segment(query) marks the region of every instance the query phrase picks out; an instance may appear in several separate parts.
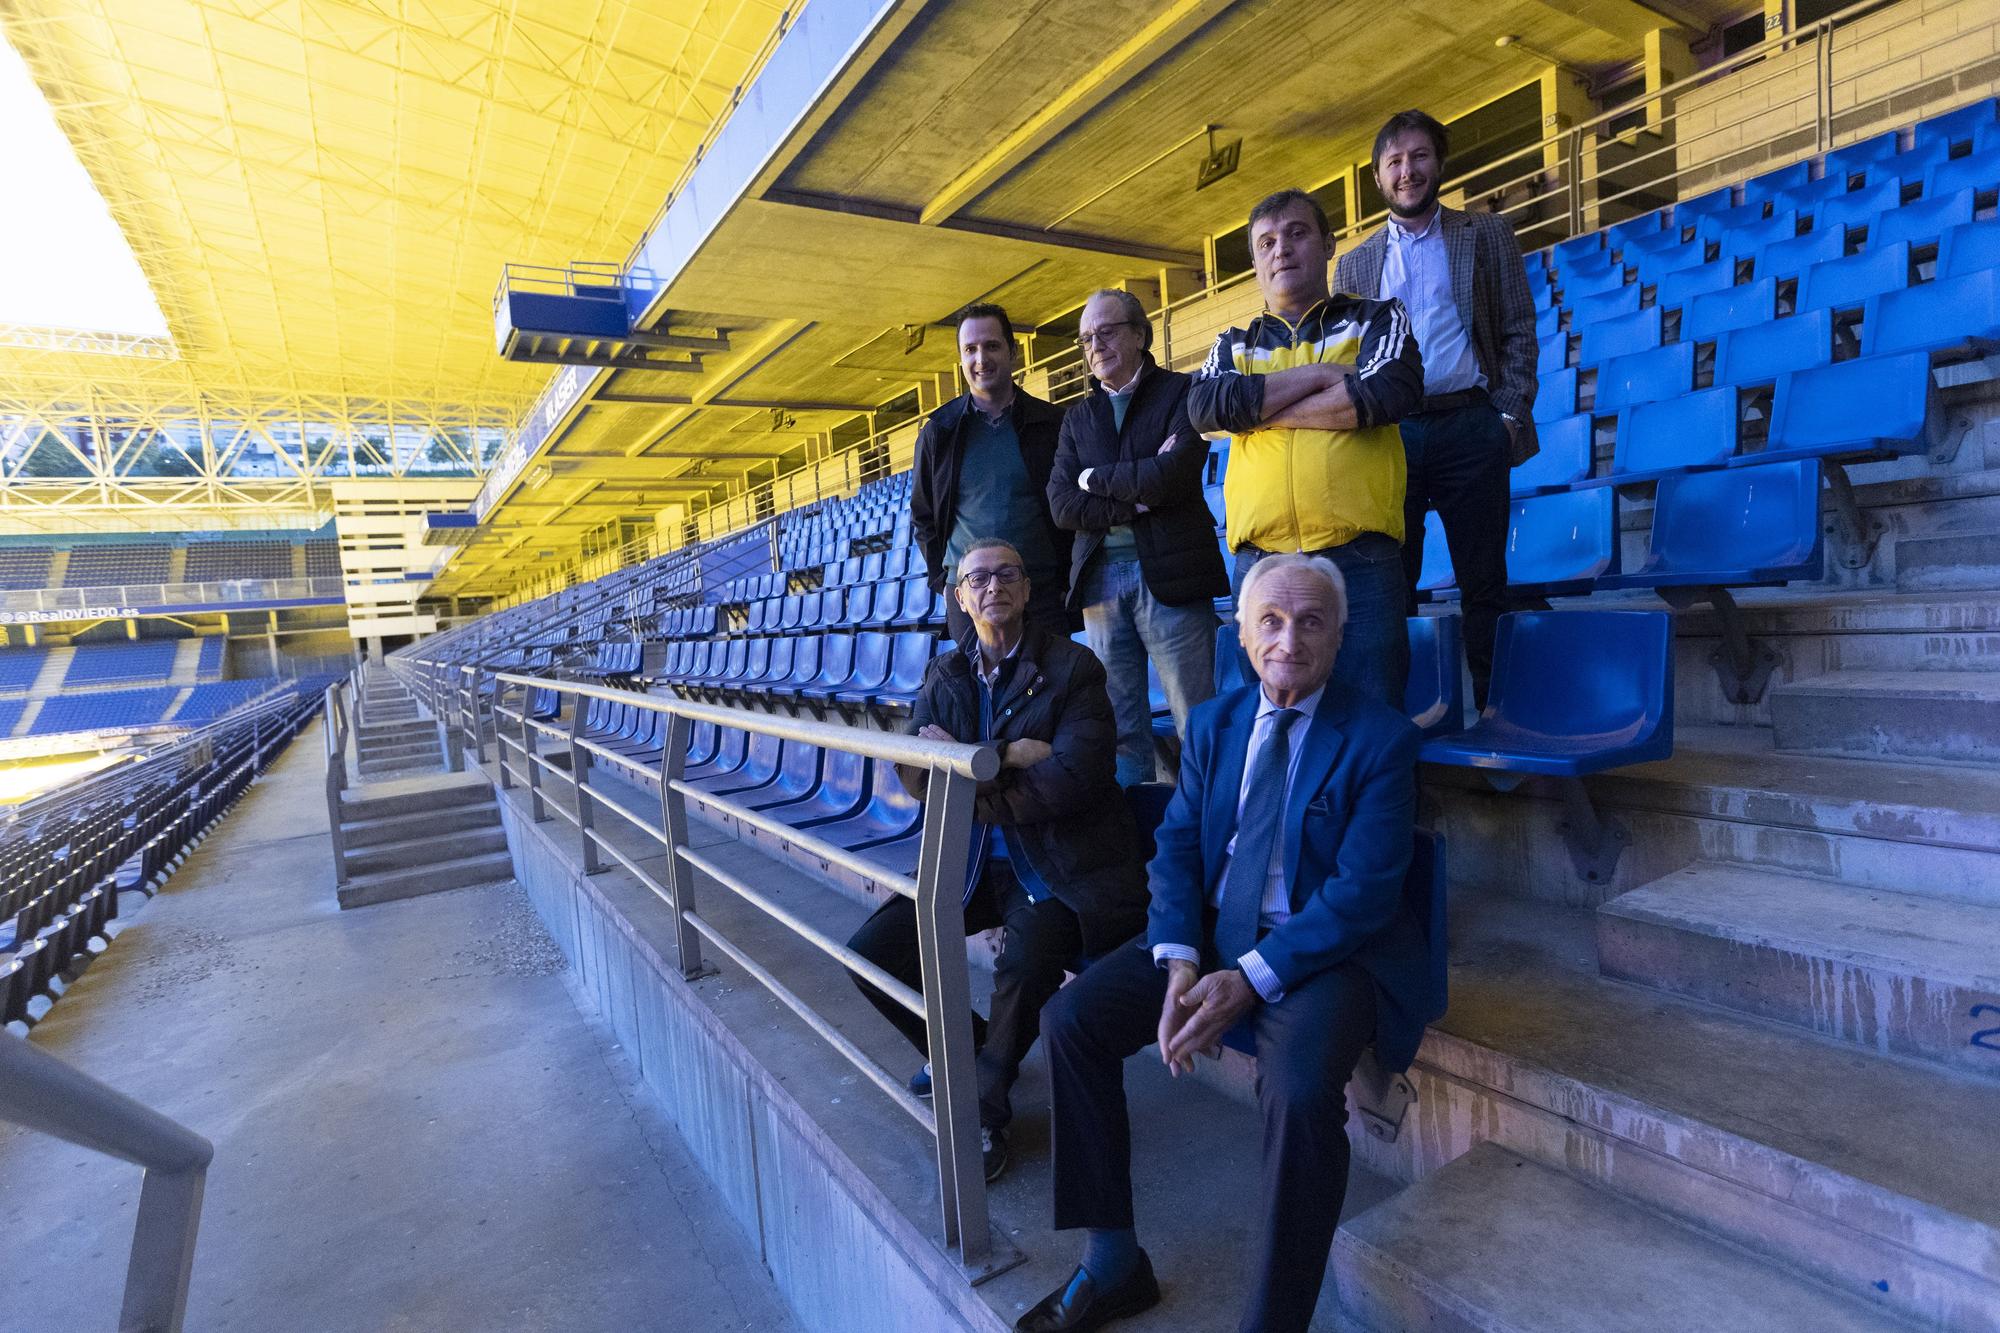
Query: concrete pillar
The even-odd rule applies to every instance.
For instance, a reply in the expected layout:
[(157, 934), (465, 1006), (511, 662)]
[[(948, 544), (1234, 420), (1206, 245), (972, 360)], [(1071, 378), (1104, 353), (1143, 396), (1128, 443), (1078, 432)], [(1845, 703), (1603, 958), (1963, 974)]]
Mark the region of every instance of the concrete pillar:
[(367, 661), (380, 665), (384, 659), (383, 642), (380, 635), (371, 635), (366, 638)]
[(1792, 6), (1790, 0), (1763, 0), (1764, 26), (1764, 33), (1767, 40), (1790, 30)]
[[(1542, 130), (1545, 138), (1555, 136), (1590, 118), (1596, 112), (1587, 88), (1572, 72), (1553, 65), (1544, 68), (1539, 81), (1542, 112)], [(1583, 181), (1594, 175), (1594, 144), (1584, 144), (1575, 167), (1566, 160), (1566, 141), (1550, 142), (1544, 149), (1544, 169), (1568, 184), (1572, 170)], [(1581, 205), (1582, 217), (1579, 230), (1588, 230), (1596, 226), (1594, 192), (1585, 191)]]
[(129, 640), (136, 640), (139, 638), (136, 619), (127, 618), (124, 623), (127, 636)]

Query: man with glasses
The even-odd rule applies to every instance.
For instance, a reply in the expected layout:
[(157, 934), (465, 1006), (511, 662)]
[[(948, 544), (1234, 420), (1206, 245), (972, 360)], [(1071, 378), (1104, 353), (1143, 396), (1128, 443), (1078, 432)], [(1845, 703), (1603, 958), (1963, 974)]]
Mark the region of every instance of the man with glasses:
[(1228, 591), (1227, 579), (1202, 487), (1208, 445), (1187, 420), (1188, 376), (1159, 368), (1150, 351), (1153, 330), (1138, 299), (1130, 292), (1108, 289), (1091, 294), (1080, 318), (1078, 343), (1093, 380), (1091, 394), (1066, 412), (1047, 492), (1055, 523), (1073, 532), (1069, 604), (1082, 612), (1089, 645), (1105, 667), (1118, 731), (1117, 779), (1123, 787), (1151, 781), (1156, 776), (1147, 657), (1158, 671), (1177, 734), (1184, 733), (1189, 710), (1211, 696), (1216, 622), (1212, 600)]
[[(968, 393), (933, 412), (922, 428), (916, 444), (910, 504), (912, 536), (926, 558), (932, 590), (940, 593), (973, 541), (991, 536), (1014, 544), (1036, 592), (1026, 611), (1028, 619), (1064, 635), (1072, 628), (1065, 606), (1067, 537), (1052, 522), (1045, 497), (1062, 417), (1059, 409), (1015, 386), (1015, 332), (1005, 309), (985, 302), (966, 307), (957, 319), (960, 361)], [(954, 640), (963, 636), (968, 623), (955, 598), (947, 600), (947, 627)]]
[(1288, 188), (1261, 200), (1249, 213), (1249, 246), (1265, 309), (1244, 328), (1229, 328), (1219, 336), (1190, 390), (1189, 415), (1198, 431), (1233, 436), (1224, 484), (1229, 547), (1236, 553), (1232, 582), (1237, 587), (1256, 562), (1275, 552), (1304, 552), (1325, 556), (1341, 571), (1347, 588), (1347, 625), (1333, 676), (1377, 701), (1399, 708), (1407, 685), (1408, 653), (1403, 565), (1405, 460), (1395, 423), (1416, 407), (1423, 393), (1423, 363), (1404, 308), (1397, 301), (1329, 294), (1328, 271), (1333, 246), (1323, 208), (1306, 192)]
[(1538, 452), (1532, 410), (1537, 387), (1535, 312), (1513, 227), (1497, 215), (1447, 209), (1437, 200), (1448, 144), (1445, 127), (1421, 110), (1393, 115), (1378, 133), (1373, 154), (1374, 174), (1390, 209), (1391, 219), (1362, 245), (1342, 256), (1336, 268), (1338, 290), (1402, 301), (1424, 350), (1424, 399), (1400, 424), (1408, 471), (1403, 559), (1408, 614), (1415, 614), (1416, 585), (1422, 565), (1425, 510), (1435, 508), (1441, 521), (1458, 583), (1475, 707), (1485, 706), (1498, 616), (1504, 611), (1511, 469)]
[[(967, 934), (1000, 929), (989, 1019), (973, 1018), (986, 1178), (995, 1179), (1007, 1166), (1011, 1087), (1039, 1029), (1041, 1007), (1060, 987), (1065, 973), (1130, 936), (1145, 923), (1147, 897), (1135, 823), (1113, 779), (1114, 730), (1103, 668), (1089, 650), (1024, 618), (1033, 590), (1021, 553), (1005, 540), (983, 539), (970, 543), (958, 566), (953, 596), (968, 624), (956, 647), (931, 662), (914, 705), (911, 730), (929, 740), (994, 743), (1001, 753), (1001, 772), (977, 788), (964, 902)], [(922, 988), (915, 904), (899, 895), (880, 908), (849, 940), (850, 948), (908, 986)], [(929, 1053), (925, 1021), (857, 977), (862, 994), (921, 1052)], [(919, 800), (927, 796), (925, 771), (903, 767), (901, 781)], [(929, 1064), (910, 1080), (912, 1093), (930, 1096)]]

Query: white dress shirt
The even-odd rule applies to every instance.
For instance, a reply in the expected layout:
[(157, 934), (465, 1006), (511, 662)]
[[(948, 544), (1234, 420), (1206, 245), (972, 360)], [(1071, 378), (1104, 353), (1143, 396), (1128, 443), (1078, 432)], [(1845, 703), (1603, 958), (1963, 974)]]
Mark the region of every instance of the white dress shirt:
[(1408, 311), (1423, 359), (1425, 394), (1436, 395), (1487, 386), (1466, 328), (1461, 322), (1451, 289), (1449, 261), (1441, 226), (1442, 208), (1438, 208), (1422, 230), (1414, 233), (1393, 218), (1385, 224), (1387, 239), (1378, 295), (1381, 299), (1398, 298)]
[[(1260, 908), (1260, 922), (1266, 930), (1274, 929), (1293, 915), (1284, 873), (1283, 830), (1272, 846)], [(1239, 788), (1237, 814), (1239, 827), (1257, 757), (1275, 730), (1272, 717), (1282, 708), (1260, 689), (1259, 702), (1245, 754), (1242, 783)], [(1301, 757), (1305, 735), (1323, 695), (1324, 685), (1294, 706), (1300, 717), (1292, 724), (1289, 736), (1290, 750), (1284, 790), (1277, 798), (1286, 805)], [(1285, 995), (1278, 979), (1254, 948), (1236, 961), (1255, 991), (1267, 1002), (1277, 1003)], [(1199, 952), (1185, 945), (1163, 943), (1153, 947), (1155, 961), (1164, 967), (1167, 960), (1177, 958), (1199, 963)], [(1230, 865), (1235, 853), (1236, 838), (1233, 834), (1226, 848), (1226, 857), (1210, 903), (1219, 908)]]

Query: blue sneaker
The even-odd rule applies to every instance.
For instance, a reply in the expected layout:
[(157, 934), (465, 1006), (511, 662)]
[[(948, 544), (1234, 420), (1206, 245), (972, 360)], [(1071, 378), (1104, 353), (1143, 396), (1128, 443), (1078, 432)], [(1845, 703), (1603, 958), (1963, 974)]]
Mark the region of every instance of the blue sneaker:
[(930, 1062), (926, 1062), (919, 1071), (912, 1075), (907, 1084), (908, 1090), (917, 1098), (927, 1100), (932, 1098), (933, 1092)]

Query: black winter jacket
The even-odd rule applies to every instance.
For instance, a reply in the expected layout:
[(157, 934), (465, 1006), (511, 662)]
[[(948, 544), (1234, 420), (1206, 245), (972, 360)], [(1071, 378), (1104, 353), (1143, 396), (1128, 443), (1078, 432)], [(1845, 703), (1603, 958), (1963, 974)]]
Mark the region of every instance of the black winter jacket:
[[(1073, 538), (1069, 605), (1077, 610), (1084, 572), (1112, 526), (1131, 525), (1147, 590), (1163, 604), (1181, 606), (1225, 595), (1229, 587), (1211, 512), (1203, 496), (1203, 473), (1209, 445), (1190, 425), (1187, 408), (1191, 376), (1159, 369), (1149, 352), (1121, 430), (1116, 425), (1108, 393), (1096, 383), (1087, 398), (1071, 407), (1064, 417), (1047, 493), (1054, 522), (1076, 534)], [(1177, 434), (1182, 442), (1164, 456), (1157, 453), (1162, 443)], [(1092, 491), (1079, 489), (1077, 477), (1092, 468)]]
[[(974, 818), (1003, 827), (1012, 848), (1080, 919), (1086, 954), (1102, 954), (1145, 929), (1149, 898), (1137, 827), (1115, 779), (1116, 729), (1101, 663), (1088, 649), (1029, 624), (994, 701), (995, 740), (1037, 739), (1052, 746), (1051, 757), (1024, 768), (1003, 768), (993, 780), (978, 785)], [(979, 689), (972, 662), (979, 648), (970, 630), (958, 649), (932, 660), (913, 708), (909, 732), (934, 723), (962, 742), (979, 740)], [(926, 771), (904, 765), (898, 772), (906, 788), (920, 800), (925, 797)]]
[[(925, 556), (932, 591), (942, 593), (952, 573), (944, 568), (945, 552), (956, 521), (960, 471), (964, 455), (964, 426), (969, 412), (976, 411), (969, 392), (934, 412), (920, 430), (915, 450), (910, 504), (912, 536)], [(1060, 409), (1017, 388), (1009, 413), (1019, 441), (1030, 487), (1040, 494), (1047, 489), (1062, 419)], [(1066, 537), (1051, 520), (1047, 525), (1050, 547), (1059, 554), (1065, 547)]]

